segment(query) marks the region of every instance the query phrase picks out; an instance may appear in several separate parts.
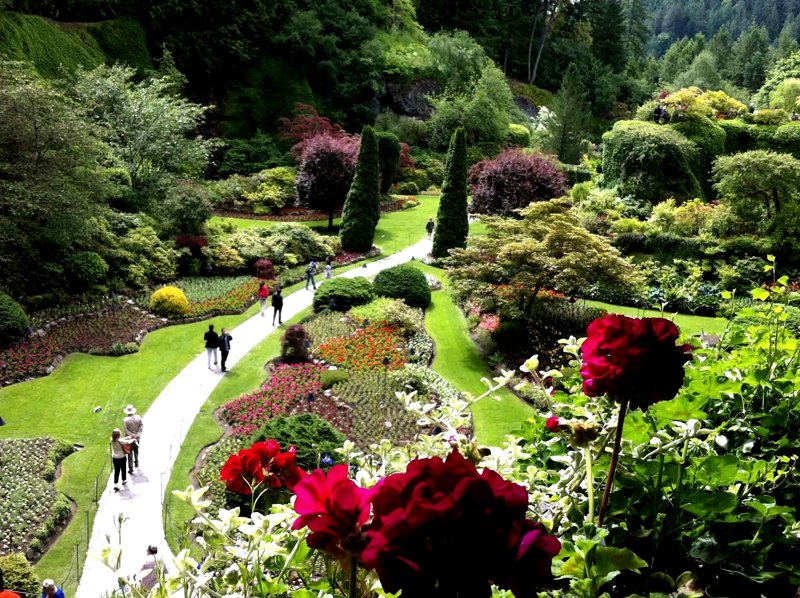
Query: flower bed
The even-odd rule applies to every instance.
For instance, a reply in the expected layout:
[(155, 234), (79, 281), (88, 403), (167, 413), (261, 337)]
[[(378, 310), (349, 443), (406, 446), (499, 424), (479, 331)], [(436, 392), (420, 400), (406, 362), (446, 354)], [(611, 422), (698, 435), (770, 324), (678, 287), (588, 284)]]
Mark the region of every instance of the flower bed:
[(52, 484), (57, 463), (73, 450), (69, 445), (49, 438), (0, 440), (0, 555), (16, 552), (22, 552), (34, 557), (41, 553), (44, 545), (59, 525), (67, 521), (72, 510), (68, 499), (56, 491)]
[(327, 362), (353, 370), (365, 370), (382, 368), (395, 369), (403, 366), (406, 360), (406, 355), (401, 334), (391, 326), (370, 324), (364, 328), (360, 328), (350, 336), (334, 338), (320, 345), (319, 350), (319, 356)]
[[(241, 313), (254, 302), (259, 283), (259, 279), (249, 276), (237, 276), (235, 277), (187, 277), (176, 280), (169, 284), (183, 290), (189, 302), (189, 312), (180, 318), (187, 319), (196, 318), (212, 314), (229, 313)], [(149, 309), (151, 290), (137, 296), (136, 301), (142, 308)]]
[(301, 364), (293, 365), (281, 364), (273, 369), (270, 377), (260, 390), (240, 397), (224, 405), (221, 409), (220, 415), (223, 420), (232, 427), (232, 435), (241, 437), (248, 436), (258, 429), (265, 420), (278, 415), (288, 415), (297, 402), (307, 400), (309, 394), (313, 394), (315, 398), (321, 394), (322, 387), (320, 376), (325, 367), (318, 364)]
[(135, 352), (136, 348), (129, 345), (141, 340), (143, 333), (158, 326), (159, 320), (127, 302), (95, 314), (86, 314), (63, 319), (51, 323), (35, 334), (0, 352), (0, 384), (8, 384), (30, 378), (49, 374), (62, 356), (73, 352), (88, 352), (96, 354), (121, 354)]

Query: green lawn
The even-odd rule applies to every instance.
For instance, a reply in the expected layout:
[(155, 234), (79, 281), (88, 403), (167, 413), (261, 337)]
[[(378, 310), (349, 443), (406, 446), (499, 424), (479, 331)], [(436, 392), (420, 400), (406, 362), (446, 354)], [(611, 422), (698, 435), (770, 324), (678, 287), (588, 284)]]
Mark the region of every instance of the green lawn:
[[(433, 363), (433, 369), (461, 390), (477, 397), (487, 389), (479, 380), (483, 377), (491, 378), (493, 374), (481, 358), (471, 338), (463, 315), (450, 298), (446, 290), (447, 281), (442, 270), (416, 263), (415, 265), (425, 272), (434, 275), (442, 281), (444, 288), (433, 293), (433, 301), (426, 313), (425, 324), (428, 332), (436, 343), (436, 357)], [(502, 388), (496, 394), (500, 401), (487, 397), (472, 406), (476, 435), (480, 444), (500, 446), (505, 439), (505, 435), (515, 430), (529, 417), (536, 412), (532, 407), (514, 395), (510, 390)]]
[[(134, 404), (143, 414), (161, 391), (203, 348), (202, 336), (207, 326), (207, 321), (159, 329), (147, 335), (138, 353), (120, 357), (91, 356), (84, 354), (72, 354), (49, 376), (0, 389), (0, 412), (7, 424), (0, 429), (0, 437), (19, 437), (26, 438), (50, 435), (84, 447), (64, 460), (61, 474), (55, 486), (77, 504), (77, 512), (65, 531), (36, 565), (39, 577), (51, 577), (64, 586), (68, 595), (74, 593), (78, 578), (74, 569), (77, 543), (81, 565), (86, 555), (86, 537), (95, 513), (93, 506), (96, 484), (102, 493), (109, 470), (108, 441), (112, 428), (121, 426), (125, 404)], [(232, 328), (258, 310), (254, 305), (245, 314), (213, 318), (215, 324)], [(93, 412), (94, 407), (102, 407), (98, 413)]]
[(180, 534), (183, 523), (193, 516), (194, 512), (190, 506), (172, 496), (172, 490), (183, 490), (191, 484), (190, 475), (200, 451), (218, 440), (223, 433), (213, 416), (214, 411), (222, 405), (232, 399), (257, 388), (264, 382), (266, 375), (264, 368), (265, 363), (280, 353), (280, 339), (288, 324), (293, 324), (312, 313), (311, 308), (307, 308), (285, 323), (283, 328), (277, 328), (236, 364), (220, 382), (204, 405), (189, 430), (175, 462), (166, 491), (165, 508), (165, 519), (166, 537), (172, 550), (176, 552), (182, 547)]
[(723, 318), (708, 317), (665, 312), (610, 304), (597, 301), (583, 300), (585, 305), (601, 308), (606, 310), (610, 313), (620, 314), (635, 317), (662, 317), (672, 320), (679, 328), (682, 333), (691, 336), (707, 333), (722, 334), (727, 324), (727, 320)]

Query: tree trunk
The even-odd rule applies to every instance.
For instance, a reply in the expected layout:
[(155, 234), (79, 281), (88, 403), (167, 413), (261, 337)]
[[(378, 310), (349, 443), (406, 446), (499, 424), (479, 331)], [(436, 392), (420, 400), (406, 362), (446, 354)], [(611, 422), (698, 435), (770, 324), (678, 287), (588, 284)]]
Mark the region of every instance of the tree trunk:
[(554, 13), (549, 22), (546, 22), (541, 41), (538, 48), (536, 59), (533, 67), (533, 71), (530, 77), (529, 83), (533, 85), (536, 79), (541, 58), (547, 40), (555, 22), (556, 14)]
[(537, 24), (538, 24), (539, 15), (539, 11), (537, 10), (534, 15), (534, 17), (529, 38), (528, 54), (527, 67), (527, 78), (530, 83), (532, 72), (532, 67), (531, 62), (532, 58), (533, 42)]
[(328, 231), (333, 231), (334, 210), (335, 209), (331, 208), (328, 213)]

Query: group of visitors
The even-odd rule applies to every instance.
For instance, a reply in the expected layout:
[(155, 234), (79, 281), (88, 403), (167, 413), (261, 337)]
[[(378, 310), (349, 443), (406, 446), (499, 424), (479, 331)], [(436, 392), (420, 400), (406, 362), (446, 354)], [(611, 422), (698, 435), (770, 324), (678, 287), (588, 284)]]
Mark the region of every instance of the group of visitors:
[(215, 331), (213, 324), (209, 324), (208, 330), (204, 335), (205, 347), (207, 352), (208, 362), (208, 369), (212, 369), (212, 357), (213, 359), (213, 365), (217, 367), (218, 361), (218, 351), (221, 356), (219, 363), (221, 372), (227, 372), (226, 363), (230, 350), (230, 344), (233, 339), (229, 332), (226, 328), (222, 328), (219, 334)]
[(124, 437), (120, 428), (113, 429), (111, 434), (110, 449), (114, 473), (114, 492), (120, 492), (119, 481), (121, 476), (123, 487), (127, 485), (126, 469), (129, 474), (133, 475), (134, 467), (139, 468), (139, 446), (143, 429), (143, 421), (134, 406), (129, 404), (123, 409), (126, 416), (123, 420)]
[[(317, 272), (318, 266), (317, 260), (312, 260), (308, 265), (306, 269), (306, 275), (305, 288), (307, 291), (311, 283), (313, 290), (316, 290), (316, 284), (314, 276)], [(324, 269), (325, 279), (329, 279), (333, 277), (332, 270), (333, 270), (331, 258), (330, 257), (326, 259), (326, 265)]]
[[(277, 315), (279, 325), (282, 325), (282, 319), (283, 297), (281, 293), (281, 289), (278, 287), (272, 295), (271, 303), (273, 308), (273, 312), (272, 325), (275, 326), (275, 320)], [(259, 283), (259, 288), (257, 294), (261, 304), (261, 310), (260, 315), (264, 318), (267, 308), (267, 300), (270, 296), (270, 291), (264, 280)]]

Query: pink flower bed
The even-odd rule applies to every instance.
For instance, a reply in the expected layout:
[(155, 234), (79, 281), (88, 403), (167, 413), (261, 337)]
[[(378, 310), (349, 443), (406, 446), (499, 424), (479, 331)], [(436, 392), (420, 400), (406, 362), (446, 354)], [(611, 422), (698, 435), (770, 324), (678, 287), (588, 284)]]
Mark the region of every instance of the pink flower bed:
[(281, 364), (274, 369), (271, 376), (261, 389), (253, 393), (242, 396), (222, 406), (221, 418), (232, 427), (232, 434), (236, 436), (248, 436), (261, 427), (265, 421), (275, 416), (288, 415), (300, 401), (307, 401), (308, 394), (313, 394), (315, 399), (320, 398), (322, 389), (320, 373), (328, 368), (319, 364), (301, 364), (293, 365)]

